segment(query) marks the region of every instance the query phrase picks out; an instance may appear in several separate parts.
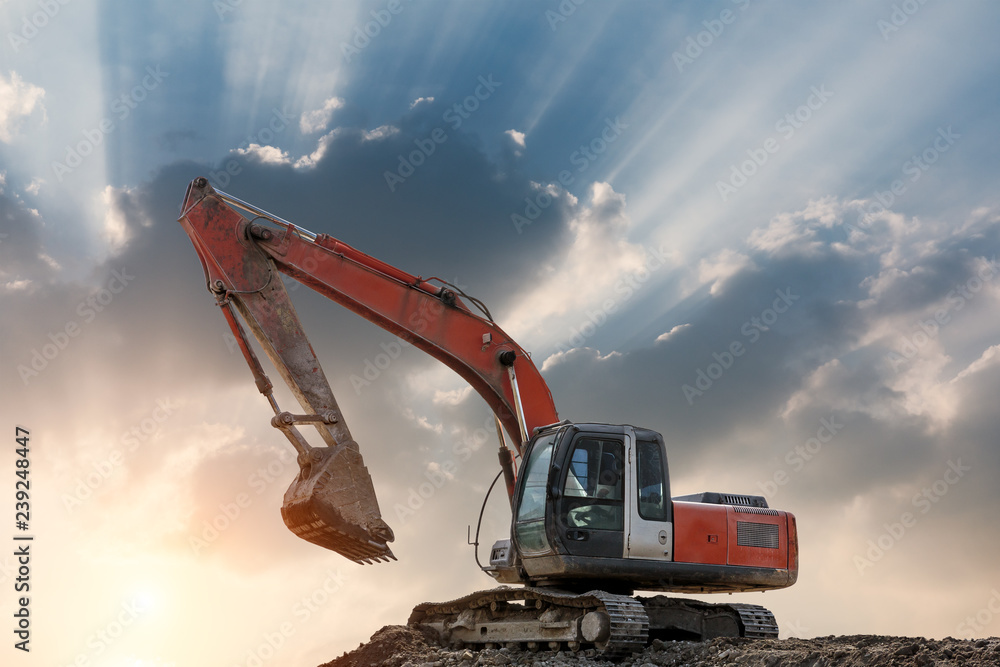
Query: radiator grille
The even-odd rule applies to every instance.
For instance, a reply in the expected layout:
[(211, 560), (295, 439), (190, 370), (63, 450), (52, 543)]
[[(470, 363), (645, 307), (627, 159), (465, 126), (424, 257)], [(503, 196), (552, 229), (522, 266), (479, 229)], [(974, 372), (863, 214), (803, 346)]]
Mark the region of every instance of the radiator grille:
[(779, 527), (775, 524), (766, 524), (751, 522), (737, 521), (737, 545), (744, 546), (774, 549), (779, 549)]
[(769, 515), (778, 515), (778, 510), (767, 508), (735, 506), (734, 509), (736, 513), (747, 513)]

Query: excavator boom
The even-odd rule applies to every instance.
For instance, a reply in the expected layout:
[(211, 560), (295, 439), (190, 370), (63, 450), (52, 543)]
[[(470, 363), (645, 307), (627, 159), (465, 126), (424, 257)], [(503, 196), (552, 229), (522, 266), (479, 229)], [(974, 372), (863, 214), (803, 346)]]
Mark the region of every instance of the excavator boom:
[[(391, 559), (392, 530), (382, 520), (371, 477), (278, 273), (283, 273), (418, 347), (456, 371), (487, 401), (520, 453), (535, 428), (559, 421), (550, 392), (528, 354), (490, 319), (486, 311), (480, 316), (463, 301), (461, 291), (437, 279), (416, 277), (371, 257), (326, 234), (314, 234), (211, 187), (206, 178), (196, 178), (187, 189), (179, 221), (190, 237), (203, 264), (209, 291), (214, 294), (253, 373), (258, 387), (276, 413), (271, 423), (283, 432), (298, 453), (299, 473), (285, 495), (281, 513), (286, 524), (296, 535), (362, 563)], [(304, 415), (282, 411), (240, 320), (246, 324), (301, 406)], [(298, 429), (300, 423), (314, 426), (326, 446), (312, 448)], [(512, 492), (513, 478), (508, 478), (508, 493)]]

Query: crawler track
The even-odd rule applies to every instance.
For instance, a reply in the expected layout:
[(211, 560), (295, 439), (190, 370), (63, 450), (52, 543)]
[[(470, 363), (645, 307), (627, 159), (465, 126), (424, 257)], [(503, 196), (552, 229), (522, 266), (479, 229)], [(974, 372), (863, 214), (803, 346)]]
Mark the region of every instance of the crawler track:
[(504, 646), (512, 648), (567, 650), (595, 649), (600, 657), (610, 659), (624, 657), (643, 649), (653, 636), (681, 636), (697, 639), (724, 637), (776, 638), (778, 629), (772, 613), (760, 606), (744, 604), (711, 604), (692, 600), (664, 597), (636, 598), (599, 591), (577, 594), (551, 589), (501, 587), (472, 594), (452, 601), (416, 605), (407, 624), (432, 630), (443, 644), (485, 648)]

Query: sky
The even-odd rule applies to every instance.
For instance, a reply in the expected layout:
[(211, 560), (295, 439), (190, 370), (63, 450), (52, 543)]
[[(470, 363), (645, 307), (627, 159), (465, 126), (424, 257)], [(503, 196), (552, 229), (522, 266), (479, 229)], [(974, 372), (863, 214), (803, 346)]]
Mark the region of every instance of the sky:
[[(0, 470), (8, 529), (0, 532), (0, 615), (10, 623), (19, 609), (15, 536), (30, 534), (30, 654), (16, 649), (8, 629), (2, 664), (117, 667), (318, 665), (354, 647), (383, 625), (403, 623), (416, 603), (454, 598), (494, 583), (477, 569), (466, 536), (497, 468), (492, 417), (484, 401), (441, 364), (293, 281), (286, 283), (372, 475), (399, 562), (362, 567), (294, 537), (282, 524), (278, 507), (297, 466), (206, 288), (200, 262), (177, 220), (186, 184), (196, 177), (316, 233), (326, 233), (414, 274), (440, 276), (487, 303), (498, 323), (532, 353), (565, 419), (641, 425), (664, 433), (674, 495), (710, 491), (759, 494), (799, 519), (799, 582), (786, 590), (708, 599), (759, 603), (775, 611), (783, 637), (846, 634), (977, 637), (1000, 634), (1000, 540), (992, 510), (1000, 501), (1000, 417), (994, 405), (1000, 386), (1000, 197), (999, 193), (1000, 7), (990, 2), (582, 2), (304, 2), (287, 5), (250, 0), (121, 3), (60, 0), (5, 0), (0, 7), (0, 425), (7, 439)], [(29, 431), (30, 526), (22, 532), (15, 525), (16, 428)], [(506, 500), (494, 495), (485, 514), (482, 552), (509, 530)]]

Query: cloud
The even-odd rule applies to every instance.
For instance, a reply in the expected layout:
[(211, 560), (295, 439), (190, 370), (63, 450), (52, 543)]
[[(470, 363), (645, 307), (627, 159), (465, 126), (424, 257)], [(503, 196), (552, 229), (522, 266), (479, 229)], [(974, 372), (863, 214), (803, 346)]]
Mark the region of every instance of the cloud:
[[(939, 474), (937, 469), (959, 450), (971, 459), (995, 461), (987, 436), (959, 437), (957, 433), (971, 428), (982, 435), (1000, 429), (999, 418), (975, 407), (987, 393), (971, 387), (1000, 381), (992, 316), (1000, 302), (1000, 280), (988, 260), (1000, 247), (1000, 214), (974, 215), (941, 234), (941, 221), (903, 217), (904, 235), (893, 224), (868, 231), (871, 236), (857, 249), (846, 244), (858, 210), (854, 202), (827, 199), (781, 215), (717, 255), (748, 257), (716, 291), (698, 296), (699, 308), (688, 308), (688, 323), (673, 327), (653, 345), (611, 356), (586, 347), (559, 354), (557, 363), (546, 363), (547, 378), (559, 405), (573, 406), (569, 418), (642, 424), (671, 434), (673, 455), (687, 475), (708, 477), (715, 460), (740, 461), (746, 492), (759, 492), (778, 467), (791, 475), (790, 459), (801, 465), (779, 497), (804, 506), (878, 498), (888, 486), (898, 486), (904, 494), (924, 476)], [(824, 418), (844, 425), (814, 463), (798, 458), (795, 447), (815, 438)], [(780, 314), (766, 312), (782, 304), (775, 296), (784, 289), (797, 298)], [(700, 389), (687, 401), (682, 385)], [(877, 277), (892, 275), (891, 289)]]
[(28, 279), (22, 279), (18, 280), (11, 280), (4, 284), (4, 289), (8, 291), (16, 291), (26, 289), (32, 285), (32, 281)]
[(552, 334), (556, 330), (553, 325), (568, 314), (583, 312), (590, 307), (607, 308), (606, 302), (625, 302), (635, 288), (629, 285), (629, 279), (647, 273), (651, 250), (627, 239), (631, 224), (627, 213), (625, 197), (607, 183), (598, 182), (590, 185), (588, 201), (582, 202), (554, 185), (535, 187), (542, 193), (565, 202), (569, 216), (566, 222), (568, 235), (564, 246), (558, 253), (550, 255), (536, 269), (531, 288), (512, 310), (504, 315), (505, 328), (518, 338), (557, 343)]
[(691, 324), (682, 324), (674, 327), (667, 332), (664, 333), (657, 337), (655, 341), (657, 343), (665, 342), (671, 339), (670, 338), (691, 327)]
[(525, 146), (525, 134), (514, 129), (510, 129), (505, 132), (506, 135), (510, 137), (513, 142), (522, 148), (526, 147)]
[(952, 382), (962, 380), (967, 376), (973, 373), (984, 371), (987, 369), (1000, 363), (1000, 345), (993, 345), (985, 350), (979, 358), (959, 373)]
[(319, 109), (303, 113), (300, 118), (300, 131), (304, 134), (310, 134), (327, 129), (335, 111), (344, 106), (344, 99), (336, 97), (329, 97)]
[(102, 193), (102, 201), (106, 209), (104, 225), (104, 235), (113, 253), (120, 251), (128, 241), (128, 226), (122, 211), (116, 204), (116, 189), (109, 184)]
[(28, 186), (25, 187), (25, 191), (33, 195), (38, 195), (41, 187), (45, 182), (45, 180), (37, 177), (32, 179)]
[(710, 283), (710, 294), (715, 294), (724, 288), (726, 280), (739, 273), (753, 264), (747, 255), (730, 249), (725, 249), (717, 253), (713, 257), (700, 260), (698, 267), (698, 278), (701, 283)]
[(18, 132), (23, 118), (29, 116), (37, 110), (41, 111), (43, 119), (45, 119), (45, 109), (42, 102), (45, 92), (42, 88), (26, 82), (15, 72), (11, 71), (9, 78), (0, 75), (0, 141), (10, 143)]
[(245, 148), (234, 149), (236, 153), (242, 156), (247, 156), (262, 164), (289, 164), (290, 162), (287, 152), (273, 146), (263, 146), (255, 143), (251, 143)]

